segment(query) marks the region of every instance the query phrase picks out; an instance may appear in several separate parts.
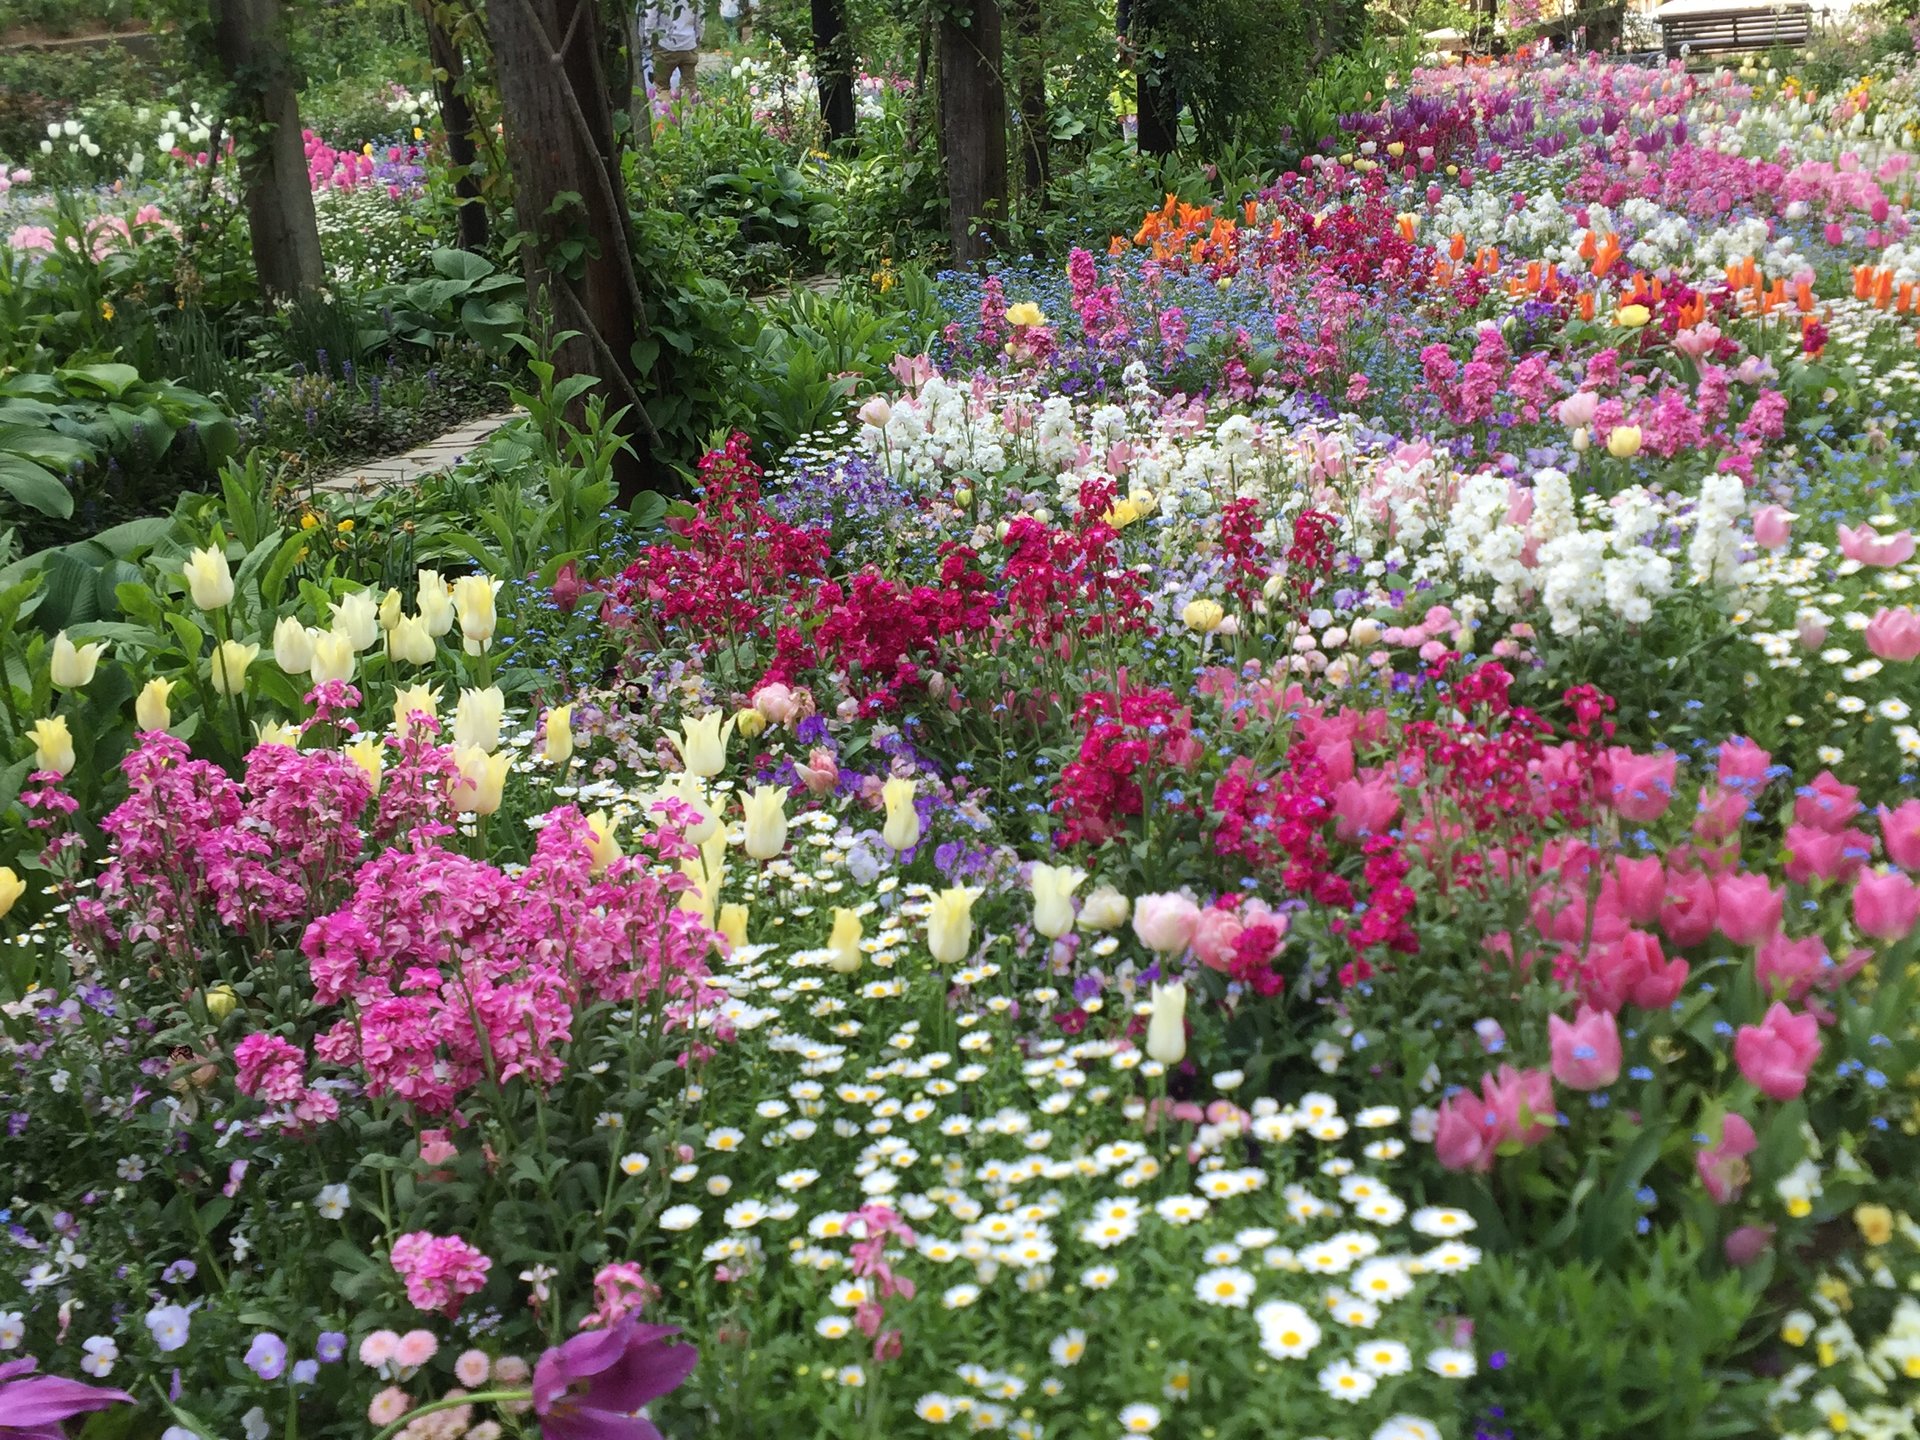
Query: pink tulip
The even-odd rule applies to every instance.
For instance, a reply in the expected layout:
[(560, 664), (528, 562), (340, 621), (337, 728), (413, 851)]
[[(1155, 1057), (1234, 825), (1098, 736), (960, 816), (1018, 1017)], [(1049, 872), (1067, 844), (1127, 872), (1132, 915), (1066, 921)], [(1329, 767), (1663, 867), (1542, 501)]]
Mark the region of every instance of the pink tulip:
[(1789, 939), (1783, 934), (1774, 934), (1758, 947), (1755, 960), (1755, 975), (1763, 990), (1771, 997), (1800, 1001), (1812, 990), (1824, 971), (1834, 968), (1823, 941), (1816, 935), (1797, 940)]
[(1828, 626), (1810, 619), (1801, 619), (1797, 626), (1797, 637), (1803, 649), (1809, 652), (1817, 652), (1824, 646), (1830, 632)]
[(1147, 948), (1163, 955), (1176, 954), (1186, 949), (1192, 942), (1201, 917), (1200, 909), (1193, 900), (1181, 893), (1139, 896), (1133, 907), (1132, 924), (1136, 935)]
[(1880, 659), (1901, 662), (1911, 661), (1920, 657), (1920, 611), (1905, 607), (1899, 609), (1881, 608), (1865, 627), (1865, 639), (1869, 650)]
[(569, 560), (557, 571), (551, 592), (551, 597), (556, 607), (563, 613), (570, 614), (578, 604), (583, 588), (574, 562)]
[(1720, 1140), (1696, 1153), (1696, 1166), (1700, 1177), (1714, 1203), (1724, 1206), (1737, 1198), (1750, 1176), (1746, 1159), (1757, 1147), (1757, 1137), (1750, 1123), (1740, 1113), (1732, 1112), (1723, 1118)]
[(1523, 1146), (1535, 1145), (1550, 1134), (1556, 1122), (1556, 1111), (1549, 1072), (1537, 1069), (1521, 1070), (1503, 1064), (1496, 1074), (1482, 1077), (1482, 1095), (1488, 1110), (1496, 1115), (1501, 1141), (1516, 1141)]
[(1483, 1100), (1468, 1090), (1442, 1101), (1437, 1113), (1434, 1144), (1437, 1160), (1448, 1170), (1485, 1173), (1491, 1170), (1499, 1137), (1493, 1118)]
[(1883, 843), (1888, 857), (1897, 865), (1910, 872), (1920, 871), (1920, 799), (1907, 799), (1891, 812), (1883, 806), (1878, 812)]
[(1770, 885), (1766, 876), (1749, 871), (1718, 876), (1715, 887), (1718, 930), (1732, 943), (1746, 945), (1757, 944), (1779, 930), (1783, 914), (1785, 890)]
[(1366, 780), (1348, 779), (1335, 786), (1332, 798), (1336, 835), (1341, 841), (1352, 842), (1387, 833), (1399, 811), (1401, 802), (1397, 788), (1391, 779), (1378, 776)]
[(1612, 1014), (1629, 1002), (1643, 1009), (1654, 1010), (1668, 1008), (1682, 992), (1691, 967), (1683, 960), (1667, 960), (1657, 937), (1643, 931), (1629, 930), (1613, 942), (1594, 946), (1588, 953), (1582, 975), (1581, 996), (1585, 1004)]
[(1858, 788), (1841, 783), (1830, 771), (1823, 771), (1811, 783), (1797, 791), (1794, 809), (1794, 820), (1815, 828), (1837, 832), (1847, 827), (1861, 809)]
[(1671, 751), (1640, 755), (1625, 747), (1613, 747), (1607, 752), (1608, 776), (1603, 783), (1607, 800), (1623, 819), (1636, 824), (1646, 824), (1659, 818), (1671, 802), (1678, 757)]
[(1556, 1014), (1548, 1019), (1553, 1077), (1569, 1088), (1584, 1091), (1597, 1090), (1613, 1083), (1621, 1071), (1622, 1055), (1619, 1031), (1612, 1014), (1582, 1006), (1571, 1024)]
[(1660, 925), (1669, 942), (1680, 948), (1687, 948), (1702, 943), (1713, 931), (1717, 919), (1718, 901), (1711, 877), (1698, 871), (1669, 872), (1666, 904), (1661, 911)]
[(1788, 544), (1791, 536), (1791, 523), (1795, 516), (1778, 505), (1770, 504), (1761, 507), (1753, 515), (1753, 529), (1756, 542), (1766, 549), (1777, 550)]
[(1904, 529), (1891, 536), (1882, 537), (1871, 525), (1863, 525), (1855, 529), (1842, 524), (1837, 531), (1841, 551), (1846, 558), (1868, 567), (1887, 568), (1901, 565), (1913, 557), (1915, 550), (1915, 539), (1911, 529)]
[(815, 795), (823, 795), (832, 791), (838, 783), (839, 769), (836, 758), (832, 751), (823, 748), (813, 748), (806, 763), (795, 762), (795, 771), (808, 792)]
[(1581, 391), (1562, 401), (1558, 408), (1558, 419), (1570, 429), (1576, 429), (1590, 425), (1598, 406), (1598, 396), (1592, 392)]
[(1785, 841), (1789, 856), (1785, 872), (1789, 881), (1804, 885), (1815, 879), (1830, 881), (1851, 879), (1871, 856), (1872, 839), (1863, 832), (1852, 828), (1830, 833), (1795, 821), (1786, 828)]
[(1771, 757), (1768, 752), (1743, 736), (1732, 736), (1720, 746), (1718, 753), (1718, 780), (1723, 787), (1748, 793), (1766, 784)]
[(1711, 353), (1722, 337), (1722, 332), (1710, 322), (1702, 322), (1697, 325), (1678, 331), (1673, 338), (1675, 348), (1697, 362)]
[(1885, 941), (1898, 941), (1906, 937), (1920, 919), (1920, 885), (1900, 871), (1865, 870), (1856, 880), (1852, 894), (1852, 912), (1855, 925), (1862, 934)]
[(1760, 1259), (1773, 1244), (1776, 1229), (1771, 1225), (1746, 1225), (1737, 1228), (1727, 1236), (1723, 1244), (1723, 1252), (1729, 1264), (1736, 1268), (1745, 1268)]
[(1702, 788), (1696, 816), (1692, 829), (1696, 837), (1706, 844), (1715, 844), (1737, 834), (1749, 808), (1749, 796), (1742, 790), (1710, 789)]
[(1795, 1014), (1778, 1000), (1771, 1005), (1759, 1026), (1741, 1026), (1734, 1039), (1734, 1058), (1743, 1076), (1771, 1099), (1787, 1102), (1803, 1094), (1809, 1072), (1821, 1050), (1817, 1019), (1810, 1013)]
[(1663, 861), (1657, 856), (1633, 858), (1622, 856), (1615, 859), (1612, 872), (1602, 889), (1603, 897), (1611, 889), (1622, 916), (1634, 925), (1650, 924), (1658, 919), (1666, 894), (1666, 873)]
[(73, 1416), (104, 1410), (115, 1404), (136, 1403), (133, 1396), (124, 1391), (50, 1375), (35, 1374), (39, 1362), (32, 1356), (0, 1363), (0, 1436), (16, 1437), (20, 1440), (58, 1440), (65, 1433), (64, 1422)]

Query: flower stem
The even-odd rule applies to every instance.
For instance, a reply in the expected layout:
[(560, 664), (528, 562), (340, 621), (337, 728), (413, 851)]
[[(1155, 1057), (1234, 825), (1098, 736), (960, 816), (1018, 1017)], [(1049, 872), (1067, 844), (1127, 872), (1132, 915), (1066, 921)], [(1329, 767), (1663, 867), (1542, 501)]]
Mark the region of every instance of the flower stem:
[(532, 1392), (528, 1388), (479, 1392), (463, 1396), (444, 1398), (418, 1406), (379, 1432), (372, 1440), (390, 1440), (416, 1419), (435, 1412), (460, 1406), (487, 1403), (507, 1403), (532, 1400)]

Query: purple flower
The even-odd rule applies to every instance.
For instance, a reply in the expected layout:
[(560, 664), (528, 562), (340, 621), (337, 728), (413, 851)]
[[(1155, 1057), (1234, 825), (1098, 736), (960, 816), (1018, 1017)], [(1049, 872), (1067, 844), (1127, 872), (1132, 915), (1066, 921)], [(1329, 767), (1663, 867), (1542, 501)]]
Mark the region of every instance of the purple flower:
[(681, 1385), (697, 1363), (698, 1353), (694, 1346), (665, 1344), (667, 1338), (679, 1333), (678, 1327), (643, 1325), (628, 1317), (611, 1329), (580, 1334), (547, 1351), (538, 1359), (533, 1378), (533, 1400), (544, 1440), (661, 1440), (660, 1431), (649, 1421), (632, 1417), (632, 1412)]
[(263, 1332), (255, 1336), (242, 1361), (264, 1381), (277, 1381), (286, 1370), (287, 1346), (281, 1338), (270, 1332)]
[(347, 1336), (341, 1332), (322, 1332), (318, 1338), (315, 1350), (317, 1358), (324, 1363), (333, 1363), (339, 1361), (345, 1355), (347, 1344)]
[(319, 1371), (319, 1361), (312, 1359), (304, 1359), (295, 1363), (292, 1369), (292, 1378), (294, 1383), (300, 1385), (310, 1385), (317, 1379)]
[(192, 1280), (197, 1273), (197, 1264), (190, 1259), (182, 1258), (173, 1262), (166, 1267), (161, 1276), (163, 1283), (178, 1284)]
[(0, 1364), (0, 1440), (64, 1440), (63, 1422), (71, 1416), (105, 1409), (116, 1403), (133, 1403), (133, 1397), (122, 1390), (96, 1386), (60, 1377), (33, 1375), (38, 1363), (32, 1356)]

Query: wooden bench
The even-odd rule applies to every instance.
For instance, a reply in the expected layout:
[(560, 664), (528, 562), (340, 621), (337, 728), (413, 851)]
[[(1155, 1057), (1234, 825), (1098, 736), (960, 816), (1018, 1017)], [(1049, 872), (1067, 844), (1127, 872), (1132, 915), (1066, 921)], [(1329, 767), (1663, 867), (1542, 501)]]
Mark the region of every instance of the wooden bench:
[(1796, 48), (1806, 45), (1812, 36), (1812, 11), (1806, 4), (1774, 8), (1704, 9), (1659, 15), (1665, 53), (1670, 59), (1682, 54), (1705, 55), (1768, 51), (1777, 48)]

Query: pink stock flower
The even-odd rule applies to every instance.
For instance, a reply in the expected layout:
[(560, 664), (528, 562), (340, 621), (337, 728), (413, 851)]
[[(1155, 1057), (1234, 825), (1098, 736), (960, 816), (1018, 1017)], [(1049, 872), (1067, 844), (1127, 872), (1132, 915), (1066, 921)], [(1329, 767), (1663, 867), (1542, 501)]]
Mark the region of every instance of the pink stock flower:
[(1892, 810), (1882, 807), (1878, 811), (1883, 846), (1893, 863), (1910, 872), (1920, 871), (1920, 798), (1909, 798)]
[(464, 1300), (484, 1288), (492, 1262), (488, 1257), (458, 1236), (437, 1236), (425, 1230), (401, 1235), (393, 1243), (390, 1256), (391, 1265), (404, 1281), (409, 1299), (418, 1309), (440, 1313), (451, 1319), (457, 1315)]
[(638, 1314), (646, 1305), (659, 1298), (660, 1288), (649, 1280), (639, 1265), (631, 1262), (614, 1262), (602, 1267), (594, 1276), (595, 1309), (581, 1320), (579, 1329), (611, 1327), (630, 1314)]
[(1864, 935), (1891, 942), (1903, 939), (1920, 919), (1920, 884), (1898, 870), (1864, 870), (1856, 879), (1851, 898), (1851, 909), (1855, 925)]
[(1725, 1205), (1738, 1198), (1751, 1175), (1746, 1160), (1758, 1146), (1757, 1137), (1748, 1119), (1736, 1112), (1730, 1112), (1723, 1119), (1720, 1140), (1696, 1152), (1696, 1168), (1704, 1186), (1716, 1205)]
[(1817, 1018), (1808, 1013), (1796, 1015), (1778, 1000), (1771, 1005), (1759, 1026), (1742, 1026), (1735, 1035), (1734, 1058), (1743, 1076), (1770, 1098), (1781, 1101), (1793, 1100), (1803, 1093), (1810, 1069), (1820, 1053)]
[(1766, 876), (1749, 871), (1718, 876), (1715, 887), (1717, 923), (1721, 933), (1732, 943), (1746, 945), (1756, 944), (1778, 931), (1783, 916), (1785, 897), (1784, 889), (1771, 885)]
[(1672, 799), (1678, 757), (1671, 751), (1642, 755), (1623, 747), (1614, 747), (1607, 752), (1608, 777), (1604, 791), (1607, 801), (1624, 819), (1637, 824), (1651, 823), (1664, 813)]
[(1840, 548), (1844, 557), (1865, 566), (1879, 568), (1889, 568), (1905, 564), (1915, 554), (1915, 538), (1911, 529), (1904, 529), (1891, 536), (1882, 536), (1869, 524), (1856, 528), (1840, 525), (1837, 531)]
[(1868, 649), (1880, 659), (1901, 662), (1911, 661), (1920, 657), (1920, 612), (1908, 607), (1896, 609), (1881, 608), (1867, 624), (1864, 634)]
[(1612, 1014), (1582, 1006), (1571, 1024), (1559, 1015), (1550, 1015), (1548, 1023), (1554, 1078), (1572, 1089), (1584, 1091), (1597, 1090), (1613, 1083), (1618, 1077), (1622, 1063), (1622, 1049), (1617, 1025)]

